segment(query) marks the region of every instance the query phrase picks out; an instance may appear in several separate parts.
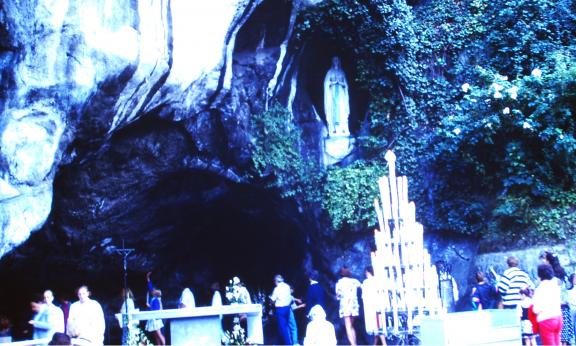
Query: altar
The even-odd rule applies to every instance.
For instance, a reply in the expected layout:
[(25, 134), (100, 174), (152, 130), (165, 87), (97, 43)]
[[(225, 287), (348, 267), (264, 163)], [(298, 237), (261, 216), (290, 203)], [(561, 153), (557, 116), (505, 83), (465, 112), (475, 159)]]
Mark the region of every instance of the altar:
[[(170, 319), (170, 331), (171, 343), (174, 345), (220, 345), (222, 336), (221, 315), (242, 314), (247, 316), (247, 328), (246, 332), (247, 338), (256, 344), (264, 344), (262, 321), (262, 306), (259, 304), (239, 304), (237, 305), (210, 306), (182, 309), (171, 309), (152, 311), (137, 311), (129, 313), (130, 320)], [(119, 313), (115, 316), (121, 320), (123, 315)]]

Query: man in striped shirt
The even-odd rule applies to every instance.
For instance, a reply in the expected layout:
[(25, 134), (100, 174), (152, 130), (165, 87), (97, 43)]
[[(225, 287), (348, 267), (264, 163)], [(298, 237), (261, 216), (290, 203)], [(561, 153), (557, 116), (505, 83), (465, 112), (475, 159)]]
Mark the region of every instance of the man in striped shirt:
[(518, 268), (519, 261), (517, 257), (511, 256), (506, 260), (509, 268), (505, 270), (498, 283), (497, 288), (502, 298), (503, 306), (506, 309), (515, 309), (521, 300), (520, 289), (527, 287), (534, 289), (534, 285), (528, 274), (524, 271)]

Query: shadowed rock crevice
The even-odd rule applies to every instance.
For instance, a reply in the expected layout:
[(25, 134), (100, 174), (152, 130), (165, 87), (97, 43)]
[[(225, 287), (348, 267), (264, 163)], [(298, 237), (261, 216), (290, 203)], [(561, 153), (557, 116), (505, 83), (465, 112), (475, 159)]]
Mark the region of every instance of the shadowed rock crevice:
[(258, 49), (268, 48), (272, 47), (277, 48), (283, 41), (287, 31), (292, 8), (292, 4), (288, 1), (268, 0), (261, 3), (243, 26), (238, 35), (235, 47), (235, 52), (255, 51)]

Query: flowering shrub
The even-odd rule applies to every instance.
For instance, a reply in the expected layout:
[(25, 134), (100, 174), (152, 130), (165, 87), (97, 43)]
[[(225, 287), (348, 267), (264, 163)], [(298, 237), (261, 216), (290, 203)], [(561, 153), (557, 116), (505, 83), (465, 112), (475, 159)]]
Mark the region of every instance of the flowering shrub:
[[(576, 199), (576, 166), (570, 158), (576, 153), (576, 129), (573, 121), (576, 92), (576, 60), (573, 54), (561, 50), (551, 55), (551, 63), (513, 78), (499, 74), (488, 68), (476, 67), (477, 78), (460, 86), (463, 96), (458, 108), (462, 110), (443, 119), (441, 127), (437, 130), (439, 147), (438, 156), (460, 160), (459, 169), (467, 169), (469, 181), (474, 181), (484, 194), (497, 194), (489, 205), (477, 204), (478, 222), (482, 222), (484, 240), (496, 242), (503, 233), (509, 238), (529, 244), (540, 239), (566, 239), (572, 236), (576, 227), (576, 217), (573, 212)], [(450, 212), (466, 214), (464, 207), (470, 211), (470, 205), (462, 204), (449, 206), (446, 213), (437, 217), (437, 221), (444, 219), (450, 223)], [(473, 195), (471, 186), (463, 187), (470, 199)], [(468, 222), (460, 229), (469, 229), (472, 222)]]

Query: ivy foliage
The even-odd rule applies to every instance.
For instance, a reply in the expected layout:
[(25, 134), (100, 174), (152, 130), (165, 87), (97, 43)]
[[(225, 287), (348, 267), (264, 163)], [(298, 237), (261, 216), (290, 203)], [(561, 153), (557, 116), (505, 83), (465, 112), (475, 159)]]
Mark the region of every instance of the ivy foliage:
[(322, 186), (324, 173), (320, 169), (314, 160), (310, 160), (303, 156), (302, 145), (302, 136), (300, 128), (296, 126), (292, 120), (292, 116), (288, 110), (276, 102), (272, 107), (262, 113), (252, 117), (252, 131), (254, 138), (254, 147), (252, 157), (252, 163), (256, 176), (260, 178), (267, 178), (267, 187), (277, 189), (281, 192), (282, 197), (296, 198), (309, 203), (319, 202), (320, 196), (317, 186)]
[(379, 177), (383, 176), (386, 172), (384, 166), (360, 160), (347, 167), (342, 168), (336, 167), (329, 168), (323, 192), (322, 207), (329, 213), (334, 229), (350, 228), (356, 225), (369, 226), (373, 226), (376, 222), (374, 215), (374, 199), (379, 197), (377, 182)]
[(373, 213), (373, 199), (377, 197), (377, 187), (375, 183), (385, 170), (383, 166), (373, 163), (367, 163), (361, 160), (347, 167), (332, 167), (326, 171), (320, 169), (315, 158), (306, 158), (302, 140), (302, 134), (299, 128), (295, 126), (287, 109), (276, 103), (267, 111), (252, 117), (252, 129), (255, 139), (252, 158), (253, 169), (257, 177), (266, 179), (268, 188), (277, 189), (284, 198), (293, 198), (308, 205), (319, 204), (327, 213), (334, 229), (350, 228), (359, 225), (370, 225), (374, 223)]
[(306, 168), (296, 163), (299, 152), (269, 152), (274, 159), (257, 167), (274, 167), (278, 186), (302, 186), (290, 190), (303, 191), (305, 186), (315, 186), (314, 191), (322, 191), (315, 199), (321, 201), (335, 228), (353, 225), (361, 229), (373, 223), (372, 202), (377, 175), (384, 171), (386, 150), (392, 149), (396, 152), (399, 174), (408, 175), (410, 183), (410, 198), (416, 202), (418, 217), (428, 230), (449, 231), (477, 236), (488, 243), (529, 244), (543, 241), (568, 239), (576, 234), (576, 162), (573, 158), (576, 147), (576, 3), (572, 0), (435, 0), (406, 2), (402, 0), (328, 0), (307, 9), (298, 18), (293, 46), (297, 50), (316, 37), (328, 37), (350, 55), (354, 65), (350, 75), (370, 97), (366, 115), (357, 116), (365, 120), (357, 137), (357, 162), (347, 167), (331, 167), (324, 175), (314, 171), (315, 182), (306, 181)]

